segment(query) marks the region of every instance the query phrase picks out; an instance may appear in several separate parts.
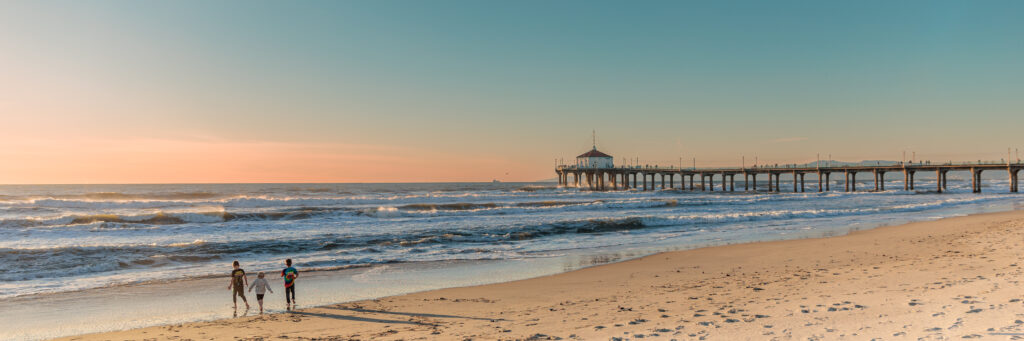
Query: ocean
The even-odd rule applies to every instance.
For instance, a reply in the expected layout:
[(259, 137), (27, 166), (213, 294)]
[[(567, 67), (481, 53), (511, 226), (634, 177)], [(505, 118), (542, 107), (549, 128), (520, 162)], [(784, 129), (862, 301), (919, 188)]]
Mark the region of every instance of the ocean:
[[(59, 294), (183, 280), (225, 277), (232, 261), (239, 260), (246, 269), (280, 270), (284, 258), (291, 258), (303, 273), (362, 268), (360, 274), (387, 269), (434, 269), (440, 264), (465, 264), (457, 283), (421, 278), (426, 287), (390, 283), (388, 288), (354, 296), (322, 294), (313, 303), (322, 304), (440, 287), (493, 281), (493, 271), (479, 270), (481, 264), (502, 264), (513, 279), (553, 273), (664, 251), (743, 242), (838, 235), (859, 229), (982, 212), (1016, 209), (1024, 200), (1024, 195), (1007, 193), (1006, 180), (985, 180), (984, 194), (971, 194), (967, 182), (951, 178), (948, 193), (929, 193), (929, 180), (918, 180), (918, 192), (902, 192), (902, 181), (888, 180), (885, 192), (818, 192), (810, 181), (805, 193), (694, 192), (673, 190), (592, 192), (557, 187), (550, 183), (320, 184), (69, 185), (0, 185), (0, 298), (29, 302)], [(219, 313), (146, 319), (126, 327), (222, 317)], [(6, 336), (47, 337), (56, 335), (14, 331)], [(119, 326), (87, 327), (62, 334), (107, 330)], [(533, 264), (557, 264), (538, 271), (515, 271)], [(405, 280), (417, 282), (416, 276), (445, 276), (443, 271), (413, 275)], [(866, 181), (857, 186), (863, 190), (871, 185)], [(838, 181), (831, 188), (843, 188)]]

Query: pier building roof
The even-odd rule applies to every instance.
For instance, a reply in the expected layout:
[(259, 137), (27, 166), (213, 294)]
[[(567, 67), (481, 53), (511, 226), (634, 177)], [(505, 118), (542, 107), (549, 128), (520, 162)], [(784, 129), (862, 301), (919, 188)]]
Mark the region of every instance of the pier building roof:
[(594, 149), (578, 156), (576, 157), (579, 158), (599, 157), (604, 158), (611, 158), (613, 157), (609, 155), (599, 151), (595, 148)]

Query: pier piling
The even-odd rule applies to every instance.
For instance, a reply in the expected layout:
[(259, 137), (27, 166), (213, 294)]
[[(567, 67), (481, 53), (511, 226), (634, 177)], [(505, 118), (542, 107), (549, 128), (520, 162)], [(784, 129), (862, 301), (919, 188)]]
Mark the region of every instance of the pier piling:
[[(559, 187), (585, 188), (598, 191), (640, 189), (647, 191), (657, 189), (656, 176), (660, 176), (660, 189), (675, 188), (675, 174), (680, 176), (680, 190), (707, 191), (715, 191), (715, 177), (720, 175), (721, 191), (736, 192), (735, 179), (737, 174), (743, 174), (744, 191), (758, 192), (757, 177), (761, 174), (768, 174), (768, 192), (781, 192), (781, 174), (791, 174), (793, 179), (793, 193), (806, 193), (806, 174), (813, 173), (817, 174), (818, 192), (826, 192), (831, 190), (831, 181), (830, 176), (832, 172), (843, 172), (845, 177), (843, 190), (847, 192), (857, 192), (857, 184), (856, 173), (861, 172), (873, 172), (875, 191), (885, 191), (885, 172), (903, 171), (904, 191), (915, 191), (915, 177), (917, 171), (936, 171), (936, 192), (942, 193), (947, 191), (948, 171), (965, 171), (971, 175), (971, 187), (973, 193), (982, 193), (982, 173), (986, 170), (1003, 170), (1007, 172), (1009, 194), (1019, 192), (1019, 171), (1024, 168), (1024, 163), (979, 163), (971, 163), (934, 165), (925, 163), (910, 164), (906, 163), (884, 166), (792, 167), (772, 167), (693, 169), (645, 167), (616, 167), (600, 168), (581, 166), (556, 166), (556, 181)], [(700, 177), (699, 188), (695, 178)]]

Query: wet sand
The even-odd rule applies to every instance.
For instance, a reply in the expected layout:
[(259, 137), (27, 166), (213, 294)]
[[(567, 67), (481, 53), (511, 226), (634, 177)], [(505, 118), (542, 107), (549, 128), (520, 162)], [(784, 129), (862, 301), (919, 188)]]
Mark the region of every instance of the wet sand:
[(274, 314), (69, 337), (74, 340), (159, 339), (295, 338), (412, 340), (419, 339), (699, 339), (722, 340), (753, 339), (840, 339), (973, 338), (1024, 339), (1024, 293), (1021, 282), (1024, 251), (1024, 210), (968, 216), (879, 228), (837, 237), (740, 244), (666, 253), (544, 277), (497, 284), (438, 290)]

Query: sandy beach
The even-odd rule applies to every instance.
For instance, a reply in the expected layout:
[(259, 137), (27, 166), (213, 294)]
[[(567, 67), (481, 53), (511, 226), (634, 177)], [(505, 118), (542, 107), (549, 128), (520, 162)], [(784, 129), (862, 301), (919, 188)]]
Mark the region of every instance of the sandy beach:
[(952, 218), (861, 231), (838, 237), (740, 244), (666, 253), (544, 277), (498, 284), (438, 290), (276, 314), (77, 336), (69, 340), (282, 338), (295, 339), (615, 339), (844, 339), (969, 338), (992, 336), (1009, 339), (1024, 338), (1024, 295), (1021, 290), (1021, 242), (1024, 238), (1024, 210)]

